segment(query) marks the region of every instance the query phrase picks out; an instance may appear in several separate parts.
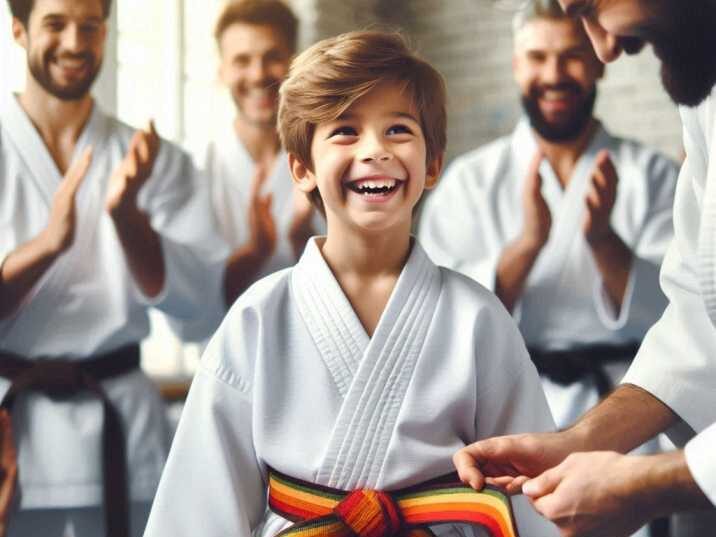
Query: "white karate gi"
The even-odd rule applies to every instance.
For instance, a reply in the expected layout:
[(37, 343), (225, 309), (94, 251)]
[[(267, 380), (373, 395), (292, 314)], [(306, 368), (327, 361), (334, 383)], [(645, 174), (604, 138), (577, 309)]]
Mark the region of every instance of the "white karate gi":
[[(677, 168), (671, 160), (637, 143), (613, 137), (600, 126), (578, 162), (566, 189), (562, 188), (554, 171), (546, 160), (541, 163), (542, 193), (552, 215), (552, 226), (549, 239), (535, 263), (514, 313), (527, 345), (543, 351), (563, 350), (594, 344), (637, 344), (664, 309), (666, 301), (658, 286), (659, 266), (672, 235), (671, 215)], [(522, 120), (511, 135), (457, 158), (443, 177), (437, 189), (427, 200), (421, 217), (419, 238), (434, 262), (461, 272), (494, 290), (497, 265), (504, 249), (521, 232), (523, 220), (522, 204), (524, 185), (530, 163), (537, 150), (535, 137), (527, 121)], [(622, 307), (617, 315), (604, 289), (602, 279), (582, 231), (586, 197), (596, 154), (603, 149), (608, 149), (619, 175), (618, 193), (611, 220), (613, 228), (635, 255)], [(558, 427), (569, 425), (599, 400), (592, 379), (564, 387), (544, 378), (545, 391)], [(628, 366), (620, 363), (606, 367), (614, 382), (618, 382)]]
[[(261, 279), (237, 300), (208, 346), (192, 386), (152, 510), (145, 537), (254, 535), (273, 536), (290, 523), (266, 509), (266, 465), (296, 478), (344, 490), (401, 488), (455, 471), (450, 458), (461, 446), (481, 438), (518, 431), (553, 429), (553, 424), (537, 375), (512, 320), (493, 295), (463, 276), (435, 266), (416, 242), (372, 338), (368, 336), (312, 238), (297, 266)], [(551, 536), (557, 533), (519, 497), (517, 520), (524, 536)], [(470, 529), (449, 527), (439, 529), (437, 534), (474, 535)]]
[[(250, 238), (248, 219), (251, 191), (255, 168), (255, 164), (252, 158), (237, 136), (232, 122), (225, 121), (206, 151), (205, 170), (210, 186), (212, 202), (222, 235), (234, 250), (246, 244)], [(259, 278), (295, 264), (297, 260), (294, 254), (289, 237), (289, 232), (294, 213), (293, 208), (294, 187), (289, 167), (287, 154), (282, 150), (277, 156), (272, 170), (263, 188), (263, 192), (272, 194), (272, 215), (276, 224), (278, 238), (274, 254), (266, 263), (260, 273)], [(325, 220), (316, 210), (314, 220), (314, 229), (317, 234), (323, 234), (325, 230)]]
[[(148, 332), (147, 308), (152, 305), (183, 318), (198, 315), (210, 297), (218, 298), (227, 248), (214, 231), (201, 224), (209, 202), (188, 156), (167, 142), (163, 142), (151, 177), (139, 193), (139, 204), (150, 216), (153, 227), (160, 235), (166, 270), (165, 288), (153, 299), (144, 296), (132, 277), (114, 227), (104, 205), (109, 177), (126, 153), (133, 129), (104, 114), (96, 104), (76, 146), (77, 156), (90, 144), (94, 147), (92, 164), (76, 196), (76, 231), (73, 246), (55, 261), (14, 315), (0, 321), (0, 349), (30, 358), (65, 356), (78, 359), (108, 352), (141, 340)], [(103, 412), (100, 401), (83, 395), (61, 403), (38, 394), (25, 394), (15, 402), (13, 415), (18, 454), (22, 509), (45, 509), (96, 506), (102, 503), (101, 437)], [(14, 96), (6, 96), (0, 109), (0, 263), (17, 247), (36, 237), (47, 224), (53, 197), (62, 177), (40, 136)], [(131, 501), (146, 502), (152, 500), (169, 447), (164, 405), (151, 381), (140, 370), (101, 383), (125, 422)], [(0, 399), (7, 393), (10, 382), (0, 377)]]
[(647, 390), (674, 410), (685, 423), (671, 430), (671, 439), (681, 446), (695, 432), (705, 431), (687, 449), (687, 462), (697, 482), (716, 505), (716, 474), (713, 424), (716, 420), (716, 313), (713, 300), (716, 280), (713, 268), (716, 264), (712, 253), (716, 222), (716, 92), (697, 108), (681, 108), (686, 159), (679, 175), (674, 211), (675, 237), (664, 260), (661, 276), (661, 286), (670, 301), (665, 313), (647, 334), (638, 354), (622, 382), (636, 384)]

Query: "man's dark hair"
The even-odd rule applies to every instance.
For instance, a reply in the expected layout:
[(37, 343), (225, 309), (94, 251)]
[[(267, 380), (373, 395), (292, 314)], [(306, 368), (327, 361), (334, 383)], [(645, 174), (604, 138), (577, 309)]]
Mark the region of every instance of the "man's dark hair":
[[(13, 17), (18, 19), (26, 28), (31, 14), (34, 7), (34, 0), (8, 0), (10, 10)], [(106, 20), (110, 16), (112, 0), (101, 0), (103, 11), (103, 15)]]

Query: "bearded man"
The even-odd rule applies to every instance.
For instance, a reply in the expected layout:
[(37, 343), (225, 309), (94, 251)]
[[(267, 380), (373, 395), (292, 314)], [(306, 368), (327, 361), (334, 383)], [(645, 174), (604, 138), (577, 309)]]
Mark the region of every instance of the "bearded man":
[[(701, 528), (678, 521), (673, 535), (712, 535), (716, 495), (716, 281), (716, 169), (711, 157), (716, 156), (716, 93), (716, 63), (713, 52), (716, 48), (716, 1), (681, 2), (676, 0), (559, 0), (568, 15), (580, 20), (602, 62), (614, 61), (623, 53), (636, 53), (648, 42), (661, 62), (662, 83), (671, 97), (681, 108), (686, 159), (680, 171), (674, 205), (674, 239), (663, 262), (660, 283), (669, 303), (664, 313), (647, 334), (630, 369), (617, 390), (568, 429), (555, 433), (499, 437), (475, 443), (456, 453), (455, 462), (462, 479), (479, 489), (486, 479), (530, 496), (536, 509), (557, 524), (564, 536), (622, 537), (652, 518), (671, 513), (702, 509)], [(666, 431), (681, 449), (663, 454), (645, 456), (623, 455), (657, 433)]]
[(639, 143), (611, 136), (593, 114), (598, 82), (605, 71), (580, 23), (566, 16), (556, 0), (538, 0), (515, 17), (513, 69), (526, 115), (511, 135), (457, 158), (423, 210), (419, 239), (436, 262), (462, 272), (495, 292), (516, 319), (536, 365), (558, 427), (567, 426), (610, 391), (626, 371), (646, 331), (658, 319), (667, 302), (658, 285), (659, 267), (673, 234), (671, 216), (677, 169), (675, 162)]
[[(0, 532), (11, 536), (140, 536), (170, 445), (164, 406), (154, 385), (139, 369), (139, 341), (150, 332), (147, 311), (151, 305), (177, 317), (192, 318), (221, 301), (221, 284), (228, 249), (202, 217), (210, 210), (206, 194), (187, 154), (159, 139), (153, 127), (137, 132), (102, 111), (89, 92), (102, 63), (111, 0), (10, 0), (14, 38), (27, 52), (27, 85), (21, 94), (3, 96), (0, 112), (0, 414)], [(5, 525), (17, 477), (19, 501)]]

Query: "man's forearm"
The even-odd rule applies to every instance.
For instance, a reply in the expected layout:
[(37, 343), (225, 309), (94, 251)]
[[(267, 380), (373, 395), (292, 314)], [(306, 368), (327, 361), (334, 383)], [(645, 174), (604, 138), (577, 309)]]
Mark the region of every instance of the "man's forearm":
[(35, 285), (52, 265), (61, 253), (61, 249), (53, 245), (44, 232), (35, 238), (22, 245), (9, 254), (0, 268), (0, 318), (7, 318), (14, 313)]
[(112, 214), (113, 221), (129, 267), (133, 277), (145, 295), (149, 297), (156, 297), (164, 287), (166, 272), (160, 237), (151, 226), (149, 217), (137, 208), (123, 210), (121, 215), (116, 212)]
[(530, 245), (519, 238), (505, 247), (498, 263), (496, 274), (495, 293), (503, 303), (507, 310), (511, 312), (522, 294), (527, 279), (542, 247)]
[(665, 516), (678, 512), (699, 509), (713, 508), (713, 506), (695, 481), (689, 469), (683, 450), (633, 458), (634, 477), (632, 481), (633, 493), (640, 497), (644, 510), (650, 514), (650, 518)]
[(590, 244), (594, 259), (603, 281), (609, 298), (617, 309), (621, 309), (633, 261), (633, 255), (631, 251), (616, 233), (610, 231), (606, 236)]
[(622, 385), (598, 405), (589, 411), (568, 430), (580, 439), (581, 451), (592, 451), (605, 450), (627, 453), (677, 422), (678, 416), (666, 405), (647, 391), (633, 385)]

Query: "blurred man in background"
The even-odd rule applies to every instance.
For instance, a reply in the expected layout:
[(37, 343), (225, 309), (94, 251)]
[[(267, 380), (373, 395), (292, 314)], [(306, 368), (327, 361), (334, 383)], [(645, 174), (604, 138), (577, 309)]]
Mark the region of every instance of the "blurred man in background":
[(5, 506), (16, 463), (19, 471), (19, 509), (11, 514), (7, 530), (11, 537), (38, 535), (60, 537), (141, 535), (168, 449), (168, 438), (164, 407), (152, 383), (139, 369), (139, 341), (149, 333), (147, 310), (151, 305), (183, 319), (197, 316), (218, 296), (227, 250), (214, 230), (202, 224), (208, 205), (188, 156), (156, 135), (153, 125), (137, 132), (104, 113), (89, 93), (102, 64), (111, 0), (10, 0), (13, 35), (27, 53), (27, 85), (22, 94), (3, 96), (0, 117), (0, 400), (13, 419), (2, 418), (2, 461), (5, 472), (0, 500)]

